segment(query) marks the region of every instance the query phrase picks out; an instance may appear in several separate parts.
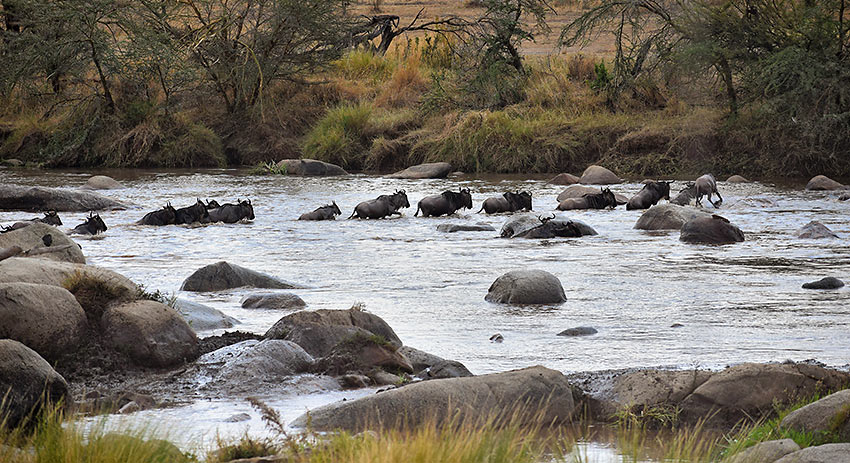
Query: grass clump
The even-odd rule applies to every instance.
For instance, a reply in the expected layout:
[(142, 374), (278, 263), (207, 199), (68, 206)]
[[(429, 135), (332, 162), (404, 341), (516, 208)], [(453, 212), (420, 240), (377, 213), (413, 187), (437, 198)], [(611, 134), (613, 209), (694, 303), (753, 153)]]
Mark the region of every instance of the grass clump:
[(360, 49), (356, 49), (346, 54), (340, 59), (332, 63), (335, 70), (343, 77), (347, 79), (369, 79), (377, 81), (382, 81), (387, 79), (393, 72), (396, 65), (391, 59), (368, 50)]
[(364, 133), (374, 109), (370, 104), (363, 103), (349, 104), (345, 103), (330, 110), (306, 136), (303, 148), (306, 157), (336, 164), (347, 170), (357, 170), (362, 167), (362, 155), (366, 150), (367, 142)]
[(75, 298), (85, 312), (90, 322), (98, 323), (106, 308), (114, 301), (128, 299), (135, 295), (130, 295), (126, 288), (112, 283), (104, 279), (93, 276), (85, 272), (77, 270), (66, 278), (61, 285), (75, 296)]

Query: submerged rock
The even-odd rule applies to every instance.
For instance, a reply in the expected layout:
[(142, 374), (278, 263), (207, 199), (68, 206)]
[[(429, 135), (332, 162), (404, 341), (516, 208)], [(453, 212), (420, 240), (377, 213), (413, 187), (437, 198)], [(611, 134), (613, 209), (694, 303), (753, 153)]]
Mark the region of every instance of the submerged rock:
[(63, 400), (68, 392), (68, 385), (64, 378), (55, 371), (48, 362), (41, 357), (33, 350), (21, 343), (10, 339), (0, 339), (0, 395), (3, 399), (0, 409), (0, 421), (12, 428), (19, 426), (23, 420), (37, 412), (43, 406), (45, 398), (52, 403), (57, 403)]
[(388, 178), (405, 179), (421, 179), (446, 178), (452, 170), (451, 164), (444, 162), (438, 162), (434, 163), (429, 163), (412, 166), (403, 170), (387, 176)]
[(321, 161), (310, 159), (285, 159), (277, 162), (277, 167), (282, 169), (285, 168), (287, 175), (305, 176), (328, 176), (347, 175), (348, 173), (339, 166)]
[(244, 308), (284, 309), (285, 310), (295, 310), (303, 308), (307, 305), (299, 296), (289, 293), (266, 293), (264, 294), (253, 294), (246, 297), (242, 300), (241, 305)]
[(241, 322), (235, 318), (231, 317), (216, 309), (202, 304), (178, 298), (173, 306), (195, 332), (226, 328), (230, 328)]
[(571, 185), (576, 184), (580, 182), (580, 178), (574, 175), (567, 173), (562, 173), (548, 181), (549, 184), (560, 185)]
[(566, 329), (557, 334), (557, 336), (567, 336), (571, 337), (580, 336), (586, 336), (596, 334), (598, 333), (598, 330), (592, 327), (581, 326), (577, 327)]
[(234, 356), (226, 360), (219, 374), (219, 378), (228, 381), (233, 381), (253, 383), (258, 381), (267, 382), (273, 382), (292, 375), (309, 371), (314, 362), (313, 358), (298, 345), (289, 341), (281, 340), (264, 340), (240, 351)]
[(489, 302), (513, 304), (555, 304), (565, 302), (566, 298), (563, 288), (557, 277), (550, 273), (542, 270), (516, 270), (504, 274), (495, 280), (488, 290), (485, 300)]
[(34, 186), (26, 186), (7, 184), (0, 186), (0, 210), (46, 211), (51, 210), (61, 212), (65, 211), (78, 212), (125, 209), (125, 205), (117, 201), (93, 192)]
[(439, 224), (436, 229), (441, 232), (447, 233), (451, 233), (467, 231), (488, 231), (495, 232), (496, 230), (492, 226), (485, 224), (477, 224), (473, 225), (465, 224)]
[(797, 237), (803, 239), (812, 239), (835, 238), (839, 237), (830, 228), (817, 221), (811, 221), (800, 229), (797, 233)]
[(528, 231), (541, 225), (540, 219), (535, 215), (528, 214), (526, 215), (519, 215), (509, 218), (501, 228), (500, 235), (503, 238), (511, 238)]
[(823, 175), (819, 175), (814, 177), (808, 182), (806, 186), (806, 190), (813, 190), (817, 191), (830, 190), (840, 190), (848, 187)]
[(544, 239), (548, 239), (558, 237), (572, 237), (593, 236), (598, 234), (592, 227), (580, 221), (563, 217), (556, 217), (551, 219), (542, 219), (537, 226), (529, 230), (514, 235), (513, 238)]
[(199, 292), (218, 291), (247, 286), (272, 289), (294, 289), (302, 287), (256, 271), (223, 261), (220, 261), (197, 270), (184, 281), (180, 290)]
[(744, 233), (736, 226), (723, 217), (717, 215), (713, 215), (709, 217), (698, 217), (690, 220), (681, 227), (680, 240), (687, 243), (704, 244), (730, 244), (744, 241)]
[(820, 280), (803, 284), (801, 288), (808, 289), (837, 289), (842, 287), (845, 285), (844, 282), (834, 277), (825, 277)]
[(680, 230), (685, 223), (696, 218), (703, 217), (709, 217), (712, 215), (697, 208), (684, 206), (668, 203), (669, 204), (656, 205), (651, 207), (643, 213), (636, 223), (633, 229), (646, 230)]
[(125, 188), (122, 184), (110, 177), (101, 175), (95, 175), (88, 179), (87, 183), (85, 184), (83, 188), (99, 190), (103, 190), (118, 189)]

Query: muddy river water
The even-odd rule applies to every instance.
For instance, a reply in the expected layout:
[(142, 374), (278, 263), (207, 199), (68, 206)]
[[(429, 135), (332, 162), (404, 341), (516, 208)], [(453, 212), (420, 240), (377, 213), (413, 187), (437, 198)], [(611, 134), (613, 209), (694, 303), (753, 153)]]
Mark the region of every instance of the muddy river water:
[[(575, 239), (504, 240), (495, 232), (440, 233), (437, 224), (485, 222), (498, 230), (508, 217), (477, 214), (482, 200), (508, 190), (531, 190), (536, 213), (551, 213), (562, 187), (550, 185), (543, 179), (508, 177), (461, 177), (445, 180), (406, 181), (359, 175), (330, 178), (306, 178), (250, 175), (247, 171), (217, 170), (196, 172), (105, 172), (120, 180), (127, 188), (103, 192), (130, 205), (128, 210), (101, 213), (109, 228), (103, 239), (80, 241), (89, 263), (112, 269), (147, 287), (210, 305), (242, 321), (237, 329), (262, 333), (284, 314), (279, 311), (240, 308), (240, 299), (257, 290), (243, 289), (198, 295), (178, 291), (183, 280), (199, 267), (224, 260), (310, 287), (294, 291), (313, 309), (343, 309), (357, 303), (388, 321), (405, 344), (463, 363), (476, 375), (539, 364), (565, 372), (647, 366), (720, 368), (731, 363), (815, 359), (832, 366), (846, 366), (850, 360), (850, 289), (821, 292), (801, 289), (801, 284), (827, 276), (850, 279), (850, 201), (839, 202), (835, 193), (802, 191), (802, 185), (780, 186), (764, 183), (718, 184), (725, 201), (719, 212), (746, 232), (746, 242), (724, 247), (681, 244), (677, 232), (645, 232), (632, 229), (641, 211), (611, 210), (561, 213), (592, 225), (600, 235)], [(146, 213), (171, 201), (175, 207), (190, 205), (196, 197), (232, 202), (239, 198), (251, 198), (257, 218), (252, 222), (231, 225), (146, 227), (132, 224)], [(483, 300), (489, 286), (502, 272), (524, 268), (544, 269), (560, 277), (568, 299), (563, 305), (525, 306), (493, 305)], [(147, 413), (151, 418), (193, 423), (190, 430), (202, 434), (217, 429), (225, 435), (260, 426), (258, 418), (238, 425), (222, 423), (232, 413), (249, 410), (245, 402), (203, 401), (187, 407)], [(414, 218), (415, 202), (427, 195), (461, 187), (472, 189), (475, 209), (447, 218)], [(358, 202), (404, 188), (412, 205), (402, 217), (377, 221), (344, 220)], [(91, 173), (0, 171), (0, 182), (67, 187), (82, 186)], [(288, 419), (315, 405), (364, 394), (368, 391), (303, 395), (270, 399)], [(299, 222), (296, 217), (334, 199), (344, 213), (341, 221)], [(823, 222), (842, 238), (810, 241), (794, 237), (795, 231), (813, 219)], [(593, 326), (599, 334), (575, 338), (555, 336), (559, 331), (576, 326)], [(625, 183), (611, 188), (629, 197), (640, 189), (640, 183)], [(81, 223), (84, 213), (63, 213), (65, 229)], [(0, 211), (0, 223), (32, 216), (28, 213)], [(495, 332), (504, 335), (503, 344), (488, 341)]]

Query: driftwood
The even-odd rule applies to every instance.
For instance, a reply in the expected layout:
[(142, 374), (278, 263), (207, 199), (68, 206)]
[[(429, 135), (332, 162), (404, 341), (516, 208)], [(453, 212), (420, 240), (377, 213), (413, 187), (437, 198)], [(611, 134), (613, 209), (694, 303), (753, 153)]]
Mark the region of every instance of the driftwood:
[(38, 255), (55, 252), (61, 252), (71, 248), (75, 245), (69, 244), (68, 245), (58, 246), (53, 247), (43, 246), (36, 247), (29, 250), (23, 253), (24, 256), (33, 256)]
[[(389, 15), (363, 16), (364, 21), (353, 29), (351, 33), (351, 45), (355, 47), (360, 46), (367, 46), (383, 56), (388, 51), (393, 40), (400, 35), (410, 32), (423, 31), (443, 35), (452, 35), (459, 38), (465, 33), (470, 24), (460, 17), (452, 16), (442, 19), (437, 19), (418, 24), (417, 23), (424, 11), (423, 7), (408, 25), (400, 27), (400, 18), (396, 15)], [(376, 46), (372, 45), (372, 40), (381, 37), (380, 43)]]
[(13, 246), (8, 248), (0, 248), (0, 261), (4, 260), (8, 258), (13, 257), (23, 252), (22, 248), (18, 246)]

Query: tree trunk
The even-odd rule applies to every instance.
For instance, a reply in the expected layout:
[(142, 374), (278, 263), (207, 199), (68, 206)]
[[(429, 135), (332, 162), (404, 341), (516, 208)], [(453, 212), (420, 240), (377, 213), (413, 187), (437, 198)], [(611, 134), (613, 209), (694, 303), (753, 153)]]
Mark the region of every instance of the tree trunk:
[(97, 52), (93, 42), (89, 41), (92, 53), (92, 59), (98, 73), (101, 85), (103, 89), (108, 111), (110, 114), (114, 114), (116, 107), (111, 93), (109, 84), (104, 72)]
[(737, 95), (734, 86), (731, 67), (725, 57), (720, 56), (718, 62), (717, 67), (723, 79), (729, 103), (730, 113), (736, 115), (738, 111)]

